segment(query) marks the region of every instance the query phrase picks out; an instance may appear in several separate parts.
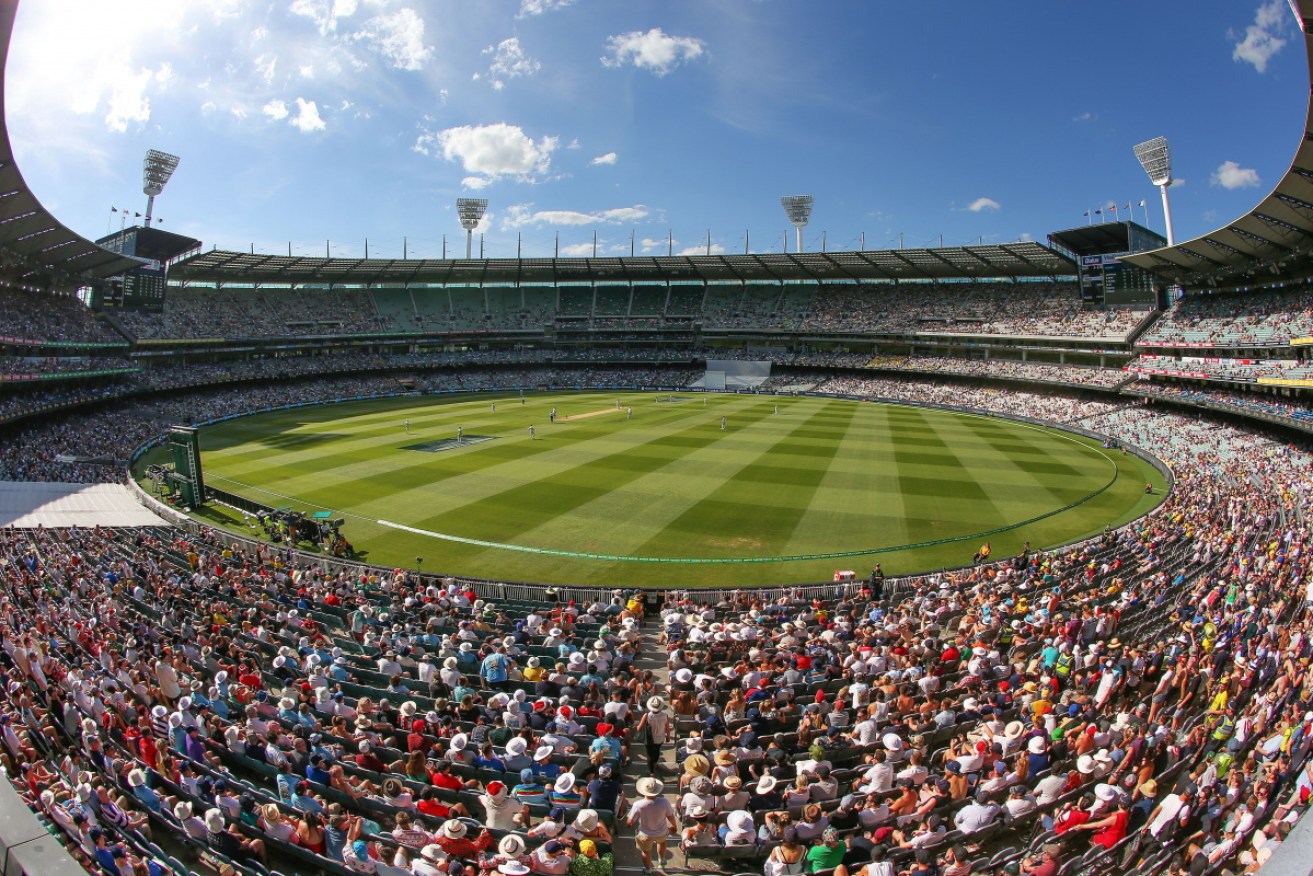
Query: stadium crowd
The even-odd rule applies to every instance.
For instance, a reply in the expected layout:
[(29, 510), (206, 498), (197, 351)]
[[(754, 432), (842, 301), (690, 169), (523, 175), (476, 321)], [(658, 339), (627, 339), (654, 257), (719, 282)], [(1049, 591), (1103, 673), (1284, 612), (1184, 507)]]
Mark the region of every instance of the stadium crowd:
[[(1150, 450), (1171, 464), (1178, 486), (1156, 514), (1081, 546), (980, 562), (959, 571), (896, 581), (879, 573), (823, 598), (778, 591), (673, 594), (654, 616), (620, 592), (529, 602), (481, 596), (461, 583), (367, 568), (329, 572), (278, 549), (244, 549), (205, 529), (2, 531), (1, 758), (25, 795), (76, 852), (106, 873), (189, 872), (199, 859), (234, 872), (311, 868), (332, 872), (605, 876), (634, 847), (645, 868), (662, 869), (671, 853), (783, 874), (1070, 873), (1255, 871), (1280, 844), (1308, 803), (1313, 716), (1309, 702), (1309, 453), (1236, 426), (1116, 403), (994, 390), (990, 404), (1081, 424)], [(831, 377), (826, 390), (888, 395), (909, 383)], [(666, 671), (640, 668), (659, 654)]]
[(1313, 292), (1306, 290), (1273, 292), (1249, 292), (1227, 295), (1194, 294), (1183, 297), (1158, 320), (1136, 343), (1141, 346), (1198, 346), (1236, 347), (1286, 345), (1293, 339), (1313, 335)]

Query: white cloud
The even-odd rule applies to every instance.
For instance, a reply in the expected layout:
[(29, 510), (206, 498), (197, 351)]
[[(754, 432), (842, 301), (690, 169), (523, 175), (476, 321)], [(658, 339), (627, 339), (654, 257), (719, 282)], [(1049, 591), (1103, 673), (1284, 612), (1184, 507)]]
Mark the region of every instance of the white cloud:
[(135, 72), (122, 75), (112, 83), (108, 100), (105, 122), (107, 128), (111, 131), (119, 133), (126, 131), (129, 123), (144, 123), (150, 119), (150, 100), (145, 92), (155, 77), (149, 69), (143, 68)]
[(651, 212), (649, 208), (641, 204), (630, 207), (614, 208), (591, 213), (587, 212), (563, 210), (533, 211), (531, 204), (519, 204), (510, 206), (507, 217), (503, 221), (503, 229), (511, 229), (533, 225), (566, 226), (620, 224), (632, 223), (648, 217)]
[(1287, 39), (1282, 36), (1289, 26), (1288, 5), (1284, 0), (1271, 0), (1258, 7), (1255, 16), (1255, 22), (1246, 29), (1243, 40), (1236, 43), (1233, 50), (1233, 60), (1251, 63), (1259, 73), (1265, 72), (1269, 61), (1286, 45)]
[(266, 116), (275, 121), (280, 121), (284, 119), (289, 115), (289, 111), (285, 101), (278, 99), (272, 99), (262, 107), (262, 111)]
[(713, 242), (708, 250), (706, 243), (692, 246), (676, 251), (676, 255), (684, 256), (713, 255), (720, 255), (726, 252), (725, 248), (721, 245)]
[(594, 253), (594, 249), (592, 241), (581, 243), (568, 245), (560, 248), (560, 255), (566, 257), (591, 257)]
[(461, 184), (463, 188), (476, 191), (482, 189), (491, 184), (491, 180), (487, 178), (478, 176), (469, 176), (462, 179)]
[(1000, 203), (993, 199), (988, 197), (980, 197), (970, 203), (965, 209), (968, 211), (978, 213), (987, 210), (997, 210), (1001, 207)]
[(594, 158), (590, 161), (590, 165), (615, 165), (618, 160), (618, 156), (616, 152), (612, 151)]
[(300, 97), (296, 97), (296, 102), (298, 109), (297, 115), (289, 122), (303, 133), (311, 133), (324, 130), (326, 126), (320, 115), (315, 101), (307, 101)]
[(393, 13), (379, 15), (367, 21), (362, 29), (354, 34), (353, 38), (364, 43), (385, 58), (397, 69), (412, 71), (420, 70), (433, 54), (432, 48), (424, 44), (425, 25), (423, 19), (410, 7), (401, 7)]
[(322, 36), (336, 31), (339, 18), (348, 18), (354, 15), (358, 7), (358, 0), (293, 0), (290, 9), (292, 13), (309, 19), (315, 24)]
[(504, 176), (513, 176), (528, 181), (533, 174), (544, 173), (549, 169), (552, 155), (559, 143), (559, 138), (545, 136), (536, 142), (519, 127), (501, 122), (488, 125), (455, 127), (435, 132), (425, 131), (417, 140), (413, 148), (422, 154), (429, 155), (440, 154), (448, 161), (458, 161), (466, 172), (493, 179)]
[(566, 148), (572, 150), (577, 150), (581, 148), (581, 144), (578, 138), (573, 138), (567, 146)]
[(560, 10), (573, 4), (576, 0), (521, 0), (521, 7), (516, 17), (521, 19), (541, 15), (545, 13)]
[(1077, 115), (1072, 119), (1076, 122), (1084, 122), (1093, 120), (1095, 117), (1093, 113), (1087, 111)]
[(257, 57), (253, 62), (257, 73), (266, 85), (271, 85), (276, 72), (277, 56), (265, 54)]
[[(506, 80), (522, 77), (533, 77), (541, 68), (541, 63), (525, 53), (519, 43), (518, 37), (511, 37), (502, 41), (495, 46), (490, 46), (483, 50), (483, 54), (493, 56), (488, 72), (492, 86), (496, 90), (504, 89)], [(481, 74), (475, 73), (473, 79), (479, 79)]]
[(302, 78), (309, 79), (314, 79), (314, 68), (313, 64), (307, 64), (305, 65), (300, 65), (298, 69), (299, 74)]
[(1242, 168), (1236, 162), (1227, 160), (1215, 170), (1210, 179), (1210, 184), (1229, 190), (1244, 188), (1251, 188), (1259, 186), (1261, 181), (1256, 170), (1251, 168)]
[(678, 245), (679, 241), (675, 240), (648, 238), (644, 237), (639, 241), (639, 245), (644, 253), (648, 253), (667, 249), (672, 246)]
[(649, 70), (658, 76), (665, 76), (682, 63), (699, 58), (705, 53), (705, 45), (702, 40), (691, 37), (680, 37), (667, 35), (658, 27), (645, 32), (635, 31), (609, 37), (607, 45), (608, 54), (601, 59), (603, 65), (609, 67), (619, 67), (631, 64), (637, 68)]

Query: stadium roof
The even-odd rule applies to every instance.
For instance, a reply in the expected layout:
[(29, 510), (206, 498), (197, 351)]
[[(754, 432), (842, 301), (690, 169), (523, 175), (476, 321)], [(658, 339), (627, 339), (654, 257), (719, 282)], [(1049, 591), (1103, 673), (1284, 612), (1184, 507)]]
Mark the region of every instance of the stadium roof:
[(5, 120), (3, 69), (6, 65), (16, 12), (17, 2), (0, 2), (0, 247), (18, 255), (22, 260), (16, 265), (0, 264), (5, 269), (14, 269), (22, 279), (43, 272), (53, 274), (55, 279), (74, 280), (78, 277), (103, 278), (116, 275), (141, 264), (139, 260), (123, 256), (98, 246), (59, 223), (39, 202), (29, 189), (15, 163)]
[[(1207, 235), (1172, 246), (1139, 253), (1121, 259), (1156, 274), (1164, 282), (1190, 288), (1223, 289), (1264, 284), (1313, 275), (1313, 91), (1311, 95), (1304, 133), (1290, 169), (1266, 198), (1249, 213)], [(1310, 84), (1313, 89), (1313, 0), (1291, 0), (1297, 6), (1310, 66)]]
[(249, 284), (424, 284), (445, 285), (666, 282), (884, 281), (1040, 277), (1074, 275), (1075, 263), (1065, 256), (1032, 241), (1004, 244), (945, 248), (819, 253), (603, 258), (455, 259), (360, 259), (297, 257), (215, 250), (178, 262), (170, 271), (170, 280)]

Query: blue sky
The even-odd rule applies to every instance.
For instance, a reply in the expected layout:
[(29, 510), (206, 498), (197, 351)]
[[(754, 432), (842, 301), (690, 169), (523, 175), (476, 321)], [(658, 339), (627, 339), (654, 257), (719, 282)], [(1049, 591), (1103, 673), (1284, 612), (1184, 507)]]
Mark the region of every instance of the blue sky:
[(1178, 239), (1205, 233), (1253, 207), (1285, 171), (1302, 135), (1309, 81), (1306, 52), (1286, 0), (1129, 2), (888, 0), (273, 0), (21, 0), (6, 73), (6, 109), (17, 161), (34, 192), (65, 224), (93, 238), (119, 226), (110, 206), (144, 210), (140, 160), (150, 147), (178, 153), (183, 162), (155, 208), (165, 228), (222, 247), (305, 254), (363, 255), (400, 257), (405, 237), (412, 257), (464, 250), (453, 202), (459, 196), (487, 197), (486, 255), (513, 257), (521, 235), (524, 256), (552, 255), (558, 230), (562, 255), (589, 255), (596, 230), (600, 255), (637, 252), (696, 251), (742, 252), (746, 230), (753, 252), (779, 252), (788, 227), (778, 196), (811, 192), (816, 202), (805, 248), (840, 248), (906, 246), (1016, 240), (1083, 223), (1085, 210), (1147, 200), (1150, 226), (1162, 230), (1161, 208), (1130, 147), (1160, 133), (1172, 142), (1179, 185), (1171, 192)]

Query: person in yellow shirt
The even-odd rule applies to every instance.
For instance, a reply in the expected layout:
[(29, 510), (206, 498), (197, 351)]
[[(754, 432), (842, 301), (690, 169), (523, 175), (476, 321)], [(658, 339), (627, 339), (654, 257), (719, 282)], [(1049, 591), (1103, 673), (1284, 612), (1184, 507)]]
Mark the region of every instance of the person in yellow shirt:
[(529, 658), (528, 662), (523, 671), (524, 680), (530, 682), (536, 682), (542, 680), (546, 675), (546, 670), (541, 666), (541, 662), (538, 657), (534, 656)]

